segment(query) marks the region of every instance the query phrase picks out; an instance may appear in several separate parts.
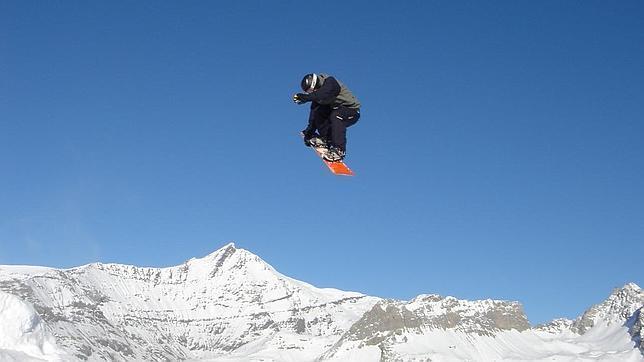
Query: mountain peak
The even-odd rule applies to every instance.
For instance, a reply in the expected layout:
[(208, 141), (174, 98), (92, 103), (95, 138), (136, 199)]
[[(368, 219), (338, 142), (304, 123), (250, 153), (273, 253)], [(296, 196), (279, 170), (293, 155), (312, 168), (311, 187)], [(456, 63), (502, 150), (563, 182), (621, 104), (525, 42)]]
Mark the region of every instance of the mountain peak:
[(614, 289), (612, 294), (609, 297), (605, 303), (609, 301), (613, 304), (617, 301), (623, 303), (621, 304), (628, 303), (635, 301), (639, 301), (640, 303), (644, 301), (644, 291), (636, 284), (631, 282), (623, 286), (624, 287)]
[(193, 258), (189, 261), (200, 260), (209, 261), (222, 259), (220, 257), (227, 257), (233, 254), (237, 249), (234, 242), (229, 242), (229, 243), (209, 254), (201, 258)]
[(247, 273), (241, 270), (273, 270), (268, 264), (256, 255), (246, 250), (237, 248), (233, 242), (231, 242), (202, 258), (193, 258), (187, 261), (185, 265), (190, 269), (191, 273), (200, 279), (204, 277), (213, 278), (218, 275), (227, 274), (232, 271), (237, 271), (233, 274), (240, 276)]
[(623, 287), (620, 289), (622, 290), (636, 292), (638, 293), (641, 292), (641, 288), (635, 283), (631, 282), (632, 283), (628, 283)]
[(230, 242), (221, 248), (218, 250), (220, 250), (237, 249), (235, 244), (234, 242)]
[(242, 249), (237, 249), (234, 243), (231, 242), (207, 255), (203, 257), (198, 257), (192, 258), (185, 263), (192, 268), (200, 265), (209, 267), (220, 268), (225, 262), (236, 254), (241, 251), (245, 254), (252, 254)]
[(608, 324), (621, 323), (633, 315), (635, 311), (644, 305), (644, 292), (636, 283), (627, 283), (624, 287), (614, 289), (610, 296), (602, 302), (595, 305), (586, 311), (574, 321), (572, 329), (578, 333), (583, 334), (599, 322), (602, 321)]

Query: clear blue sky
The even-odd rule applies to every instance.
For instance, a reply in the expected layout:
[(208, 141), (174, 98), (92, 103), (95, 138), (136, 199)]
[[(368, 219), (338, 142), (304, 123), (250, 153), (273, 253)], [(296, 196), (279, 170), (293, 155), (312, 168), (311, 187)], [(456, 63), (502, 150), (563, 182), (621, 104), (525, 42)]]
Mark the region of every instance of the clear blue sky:
[[(426, 292), (471, 299), (492, 298), (520, 300), (533, 324), (561, 316), (574, 317), (628, 281), (644, 284), (641, 261), (644, 249), (644, 4), (640, 1), (508, 1), (504, 2), (370, 1), (356, 2), (248, 1), (159, 2), (3, 1), (0, 5), (0, 263), (70, 267), (96, 261), (167, 267), (212, 252), (230, 241), (262, 257), (282, 273), (321, 287), (333, 287), (404, 300)], [(309, 108), (291, 103), (303, 74), (314, 71), (334, 74), (354, 91), (363, 104), (361, 121), (349, 130), (348, 162), (358, 175), (350, 178), (333, 177), (311, 151), (302, 146), (298, 133), (305, 126)]]

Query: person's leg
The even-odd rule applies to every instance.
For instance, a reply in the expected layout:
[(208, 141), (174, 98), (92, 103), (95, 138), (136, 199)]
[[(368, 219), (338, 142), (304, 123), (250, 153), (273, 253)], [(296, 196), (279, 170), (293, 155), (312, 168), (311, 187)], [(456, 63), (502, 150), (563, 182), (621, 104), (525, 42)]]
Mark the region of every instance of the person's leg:
[(329, 121), (331, 130), (331, 141), (334, 146), (339, 148), (343, 151), (346, 151), (346, 128), (351, 126), (357, 122), (360, 117), (360, 113), (354, 109), (343, 107), (337, 107), (332, 110), (329, 117)]

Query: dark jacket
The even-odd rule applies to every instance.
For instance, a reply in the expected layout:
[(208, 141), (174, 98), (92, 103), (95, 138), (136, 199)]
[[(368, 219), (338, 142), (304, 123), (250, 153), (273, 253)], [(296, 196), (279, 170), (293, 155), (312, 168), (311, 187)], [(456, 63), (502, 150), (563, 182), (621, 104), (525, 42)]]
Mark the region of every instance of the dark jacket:
[(341, 106), (354, 109), (360, 109), (360, 103), (358, 100), (345, 85), (340, 82), (333, 77), (325, 74), (318, 74), (319, 80), (321, 86), (310, 94), (309, 95), (312, 102), (311, 108), (315, 108), (317, 104), (326, 105), (334, 107)]

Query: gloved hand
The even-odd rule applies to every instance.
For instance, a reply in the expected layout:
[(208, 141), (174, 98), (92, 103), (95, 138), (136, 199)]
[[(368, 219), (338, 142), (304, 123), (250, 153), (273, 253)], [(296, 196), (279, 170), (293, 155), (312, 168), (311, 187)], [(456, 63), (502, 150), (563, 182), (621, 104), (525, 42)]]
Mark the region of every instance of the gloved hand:
[(311, 101), (310, 95), (305, 93), (298, 93), (293, 96), (293, 101), (298, 104), (303, 104), (308, 102)]

